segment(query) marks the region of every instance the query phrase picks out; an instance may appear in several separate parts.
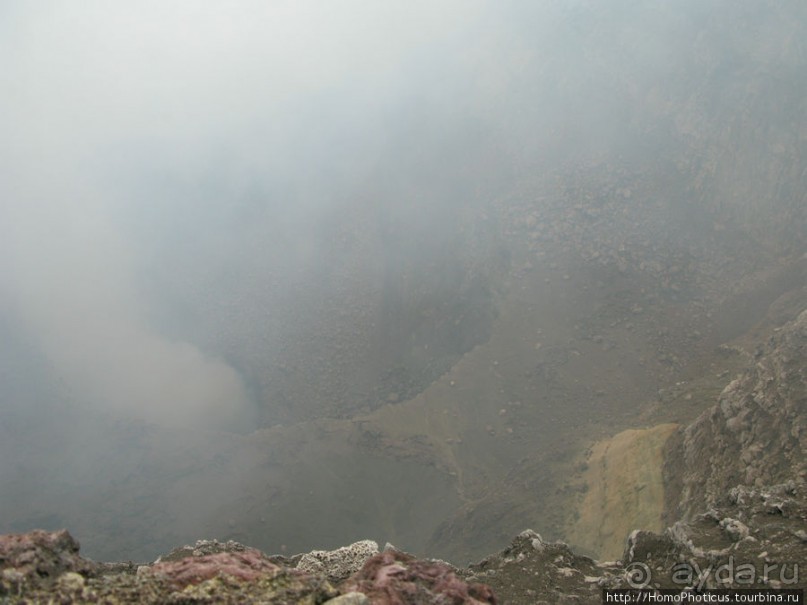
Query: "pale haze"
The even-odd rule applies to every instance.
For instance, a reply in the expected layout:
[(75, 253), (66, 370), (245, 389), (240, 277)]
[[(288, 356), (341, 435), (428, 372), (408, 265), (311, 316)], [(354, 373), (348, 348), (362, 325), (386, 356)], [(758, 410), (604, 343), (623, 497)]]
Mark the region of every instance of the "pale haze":
[[(720, 25), (727, 2), (446, 1), (5, 1), (0, 4), (0, 532), (68, 527), (92, 558), (147, 560), (196, 538), (233, 538), (272, 551), (334, 546), (368, 537), (418, 550), (434, 544), (470, 557), (500, 540), (484, 523), (461, 538), (447, 529), (515, 468), (588, 421), (598, 431), (617, 408), (643, 404), (684, 376), (685, 352), (657, 360), (654, 347), (672, 340), (679, 324), (641, 328), (648, 315), (701, 318), (690, 346), (714, 349), (738, 330), (728, 315), (706, 309), (731, 297), (708, 290), (714, 274), (736, 280), (759, 268), (742, 253), (756, 242), (766, 261), (803, 255), (804, 172), (804, 7), (790, 2), (764, 14), (742, 1), (740, 34)], [(624, 335), (630, 352), (607, 356), (608, 329), (622, 329), (622, 298), (630, 298)], [(507, 502), (501, 533), (544, 523)], [(471, 364), (494, 367), (508, 388), (485, 382)], [(598, 371), (620, 377), (622, 392), (595, 385)], [(417, 408), (446, 406), (446, 429)], [(557, 371), (583, 358), (585, 379)], [(463, 392), (452, 370), (477, 379)], [(528, 408), (530, 421), (510, 421)]]

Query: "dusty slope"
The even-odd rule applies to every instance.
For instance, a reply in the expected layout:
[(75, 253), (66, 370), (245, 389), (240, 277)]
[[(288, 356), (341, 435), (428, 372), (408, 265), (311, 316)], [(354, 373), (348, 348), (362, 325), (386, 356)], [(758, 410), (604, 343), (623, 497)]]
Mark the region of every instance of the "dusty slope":
[(595, 444), (587, 461), (588, 468), (582, 475), (588, 489), (578, 509), (578, 518), (568, 536), (568, 541), (606, 560), (615, 560), (621, 556), (626, 535), (635, 528), (658, 532), (662, 530), (665, 496), (662, 470), (665, 444), (678, 425), (670, 423), (657, 425), (649, 429), (628, 429), (607, 440)]

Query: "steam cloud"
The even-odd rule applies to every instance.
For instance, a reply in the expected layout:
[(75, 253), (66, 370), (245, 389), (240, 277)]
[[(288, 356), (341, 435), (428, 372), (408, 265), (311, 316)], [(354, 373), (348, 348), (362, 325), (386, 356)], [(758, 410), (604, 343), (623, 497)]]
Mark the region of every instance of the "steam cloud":
[[(304, 132), (323, 130), (334, 145), (349, 147), (363, 136), (362, 130), (333, 132), (333, 124), (301, 123), (300, 114), (314, 121), (321, 106), (300, 109), (300, 102), (336, 89), (335, 103), (349, 112), (362, 112), (370, 103), (365, 82), (372, 82), (373, 100), (395, 98), (402, 83), (390, 76), (410, 57), (405, 49), (416, 48), (453, 20), (466, 21), (476, 13), (472, 4), (446, 3), (428, 10), (425, 3), (407, 3), (383, 9), (373, 3), (244, 2), (225, 8), (214, 2), (146, 2), (125, 6), (93, 1), (79, 6), (66, 1), (41, 4), (8, 3), (4, 4), (0, 63), (5, 78), (0, 123), (4, 141), (2, 156), (2, 289), (8, 314), (19, 319), (36, 338), (56, 373), (75, 399), (106, 410), (160, 423), (220, 426), (243, 424), (253, 406), (241, 375), (223, 359), (209, 355), (190, 342), (160, 333), (150, 320), (151, 311), (138, 282), (142, 238), (129, 219), (145, 212), (187, 231), (173, 234), (177, 241), (194, 237), (195, 216), (226, 205), (254, 180), (313, 180), (306, 171), (326, 170), (324, 158), (310, 157), (311, 147), (297, 142)], [(219, 196), (199, 197), (195, 208), (162, 199), (142, 182), (166, 175), (193, 190), (205, 189), (206, 172), (212, 164), (220, 175)], [(275, 209), (278, 218), (319, 210), (328, 200), (313, 191)], [(340, 168), (341, 172), (361, 170), (366, 158)]]

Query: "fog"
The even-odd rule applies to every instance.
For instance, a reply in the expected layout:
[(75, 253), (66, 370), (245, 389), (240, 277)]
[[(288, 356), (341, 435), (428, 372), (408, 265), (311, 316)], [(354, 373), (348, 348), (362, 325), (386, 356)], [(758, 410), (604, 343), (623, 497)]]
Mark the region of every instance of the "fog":
[[(475, 175), (454, 166), (471, 155), (490, 156), (543, 137), (547, 128), (562, 128), (567, 114), (538, 115), (530, 105), (562, 103), (551, 94), (531, 100), (539, 83), (524, 81), (520, 72), (537, 51), (559, 42), (551, 21), (575, 5), (548, 4), (539, 10), (517, 5), (502, 8), (479, 2), (373, 4), (243, 3), (225, 9), (213, 3), (145, 3), (126, 8), (99, 2), (79, 7), (56, 1), (35, 7), (8, 2), (3, 10), (3, 156), (4, 291), (10, 314), (35, 337), (57, 374), (81, 401), (150, 421), (189, 422), (212, 426), (250, 416), (256, 404), (237, 369), (220, 355), (152, 320), (166, 301), (147, 294), (144, 283), (164, 269), (229, 272), (248, 255), (270, 255), (283, 276), (271, 286), (282, 291), (292, 276), (329, 262), (317, 253), (327, 216), (373, 187), (380, 194), (373, 206), (412, 219), (402, 227), (430, 230), (430, 223), (453, 212), (434, 207), (468, 204), (468, 193), (498, 171)], [(577, 61), (573, 48), (560, 47), (552, 61)], [(576, 114), (575, 118), (605, 125), (608, 116)], [(179, 283), (189, 276), (169, 273), (164, 279)], [(185, 250), (198, 258), (172, 263)], [(518, 21), (524, 13), (533, 20), (529, 28)], [(431, 195), (425, 204), (407, 198)], [(207, 288), (227, 287), (208, 279)]]
[[(342, 418), (414, 396), (490, 335), (497, 291), (509, 259), (491, 202), (512, 184), (567, 165), (613, 155), (637, 168), (679, 152), (693, 123), (720, 123), (733, 90), (696, 91), (720, 70), (753, 64), (759, 54), (780, 43), (787, 8), (757, 24), (755, 37), (741, 43), (719, 29), (720, 8), (697, 2), (677, 2), (675, 7), (637, 2), (503, 2), (452, 0), (438, 2), (194, 1), (1, 3), (0, 13), (0, 325), (3, 371), (1, 388), (0, 531), (63, 523), (88, 530), (71, 510), (102, 508), (108, 482), (134, 472), (156, 478), (164, 468), (135, 466), (143, 451), (102, 428), (122, 422), (154, 431), (153, 450), (214, 435), (237, 435), (323, 417)], [(723, 64), (696, 63), (697, 50), (724, 44), (732, 51)], [(673, 108), (706, 96), (712, 101), (685, 124)], [(803, 64), (802, 50), (782, 54), (785, 73)], [(93, 552), (122, 557), (136, 556), (104, 534), (114, 545)], [(124, 507), (104, 515), (125, 517), (136, 513)], [(202, 536), (191, 526), (176, 539)], [(28, 502), (36, 514), (19, 510)]]
[(249, 413), (251, 402), (241, 376), (223, 358), (203, 352), (193, 343), (162, 334), (154, 327), (136, 272), (153, 270), (160, 258), (148, 258), (151, 245), (178, 248), (205, 238), (219, 259), (233, 259), (241, 236), (231, 231), (249, 228), (237, 214), (250, 195), (271, 210), (273, 219), (293, 225), (338, 203), (338, 188), (356, 186), (371, 169), (376, 151), (395, 126), (385, 117), (407, 80), (396, 73), (412, 60), (412, 46), (434, 43), (451, 13), (407, 6), (374, 14), (371, 6), (330, 7), (289, 3), (245, 3), (225, 11), (205, 3), (144, 4), (126, 9), (98, 2), (79, 9), (62, 2), (38, 6), (6, 5), (3, 68), (6, 94), (3, 101), (4, 163), (5, 289), (14, 314), (37, 338), (56, 371), (81, 400), (152, 421), (219, 423)]

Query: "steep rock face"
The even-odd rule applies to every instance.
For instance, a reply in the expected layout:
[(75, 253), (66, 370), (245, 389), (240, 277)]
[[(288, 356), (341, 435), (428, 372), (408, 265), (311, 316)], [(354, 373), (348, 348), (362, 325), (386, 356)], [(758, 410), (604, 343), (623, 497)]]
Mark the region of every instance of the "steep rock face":
[(676, 510), (678, 518), (688, 518), (705, 507), (711, 506), (731, 488), (738, 485), (758, 486), (794, 480), (803, 481), (807, 476), (807, 348), (807, 311), (802, 311), (797, 318), (774, 333), (764, 347), (756, 349), (756, 364), (726, 386), (716, 405), (706, 411), (684, 431), (678, 447), (668, 452), (668, 468), (670, 487), (680, 487), (680, 500)]

